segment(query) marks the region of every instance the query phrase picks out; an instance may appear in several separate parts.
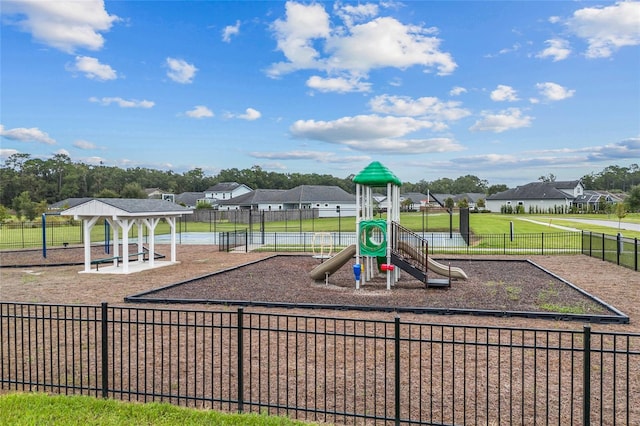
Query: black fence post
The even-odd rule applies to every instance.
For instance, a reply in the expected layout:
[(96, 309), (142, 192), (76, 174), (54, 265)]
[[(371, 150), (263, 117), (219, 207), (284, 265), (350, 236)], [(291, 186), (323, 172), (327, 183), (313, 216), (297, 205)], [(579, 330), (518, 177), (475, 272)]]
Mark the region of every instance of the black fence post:
[(605, 234), (603, 233), (601, 234), (602, 244), (602, 259), (604, 262), (605, 258)]
[(544, 235), (545, 235), (543, 231), (541, 234), (541, 255), (544, 255)]
[(399, 316), (395, 317), (394, 337), (395, 349), (394, 347), (395, 357), (394, 363), (395, 369), (395, 381), (394, 385), (395, 393), (395, 425), (400, 426), (400, 417), (401, 413), (400, 409), (401, 405), (401, 397), (400, 393), (401, 385), (400, 374), (401, 370), (400, 361), (400, 320)]
[(638, 271), (638, 237), (634, 238), (634, 246), (635, 248), (634, 252), (635, 254), (634, 259), (635, 257), (634, 264), (634, 270), (637, 271)]
[(584, 326), (583, 349), (583, 422), (583, 426), (590, 426), (591, 398), (591, 382), (590, 378), (591, 348), (591, 330), (590, 326), (586, 325)]
[(238, 397), (238, 412), (243, 413), (243, 385), (244, 387), (243, 378), (243, 345), (244, 347), (243, 338), (243, 308), (239, 306), (237, 313), (237, 375)]
[(101, 366), (102, 398), (106, 399), (108, 396), (108, 323), (107, 319), (108, 311), (108, 306), (107, 302), (102, 302), (101, 305)]

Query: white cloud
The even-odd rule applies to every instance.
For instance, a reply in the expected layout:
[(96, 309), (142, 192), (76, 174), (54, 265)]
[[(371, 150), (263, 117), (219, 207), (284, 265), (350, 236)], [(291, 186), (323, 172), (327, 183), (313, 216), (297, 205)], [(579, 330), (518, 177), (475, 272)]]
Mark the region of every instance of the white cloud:
[(519, 108), (510, 108), (499, 113), (493, 114), (486, 112), (482, 113), (483, 118), (470, 127), (470, 131), (491, 131), (496, 133), (500, 133), (508, 130), (525, 127), (530, 127), (533, 118), (529, 116), (523, 116)]
[(195, 75), (198, 70), (193, 64), (190, 64), (183, 60), (169, 57), (166, 60), (166, 64), (170, 70), (167, 72), (167, 76), (176, 82), (184, 84), (192, 83), (193, 79)]
[(435, 120), (454, 121), (465, 117), (471, 114), (468, 110), (460, 107), (461, 103), (454, 101), (442, 101), (436, 97), (423, 97), (415, 99), (404, 96), (380, 95), (371, 99), (369, 105), (374, 112), (402, 116), (421, 117)]
[(46, 133), (37, 128), (19, 128), (7, 129), (2, 125), (0, 125), (0, 136), (4, 137), (8, 139), (23, 142), (36, 142), (51, 145), (53, 145), (57, 142)]
[(236, 25), (230, 25), (225, 27), (222, 32), (222, 39), (223, 41), (228, 43), (231, 41), (231, 37), (239, 34), (240, 26), (240, 21), (236, 21)]
[(12, 149), (0, 148), (0, 158), (5, 158), (5, 159), (15, 154), (18, 154), (19, 152), (18, 150), (14, 149)]
[(248, 154), (255, 158), (278, 160), (311, 160), (322, 163), (346, 163), (368, 161), (372, 158), (366, 155), (357, 156), (351, 155), (339, 155), (333, 152), (317, 151), (295, 151), (277, 152), (252, 152)]
[(599, 146), (584, 147), (573, 149), (568, 148), (522, 152), (515, 154), (487, 154), (456, 158), (442, 164), (440, 169), (463, 165), (469, 165), (479, 170), (493, 170), (500, 169), (521, 170), (525, 168), (542, 168), (552, 166), (567, 168), (576, 168), (582, 175), (586, 167), (593, 167), (594, 163), (624, 160), (631, 158), (640, 158), (640, 138), (631, 138), (620, 142)]
[(97, 148), (97, 147), (94, 143), (84, 140), (77, 140), (77, 141), (73, 143), (73, 146), (79, 149), (84, 150), (92, 150)]
[(226, 112), (224, 115), (225, 118), (230, 119), (241, 119), (249, 121), (253, 121), (258, 119), (260, 118), (262, 114), (258, 111), (252, 108), (247, 108), (244, 114), (237, 114), (229, 112)]
[(244, 114), (241, 114), (237, 116), (238, 118), (243, 119), (249, 121), (253, 121), (258, 119), (261, 117), (261, 113), (258, 111), (252, 108), (247, 108)]
[(569, 98), (573, 96), (576, 90), (570, 90), (558, 84), (549, 82), (535, 84), (538, 90), (539, 90), (540, 94), (550, 101), (556, 101), (563, 100)]
[(337, 73), (347, 73), (358, 79), (366, 78), (368, 71), (379, 68), (392, 67), (403, 69), (413, 66), (422, 66), (426, 72), (436, 71), (440, 76), (452, 73), (457, 66), (451, 55), (440, 50), (441, 40), (434, 36), (436, 29), (418, 25), (406, 25), (391, 17), (379, 17), (365, 21), (376, 14), (378, 9), (366, 5), (360, 6), (338, 7), (338, 14), (347, 22), (347, 27), (332, 27), (329, 16), (322, 4), (304, 5), (290, 1), (286, 5), (286, 17), (275, 21), (272, 26), (278, 49), (286, 56), (286, 61), (272, 64), (268, 71), (269, 76), (276, 77), (302, 69), (313, 69), (326, 72), (333, 75)]
[(605, 58), (611, 56), (614, 52), (623, 47), (640, 45), (640, 2), (634, 1), (621, 1), (613, 5), (604, 7), (589, 7), (577, 10), (565, 23), (572, 33), (588, 42), (586, 54), (587, 58)]
[(517, 91), (511, 87), (506, 85), (498, 85), (496, 89), (491, 92), (490, 97), (494, 101), (500, 102), (503, 101), (510, 101), (510, 102), (519, 100), (517, 96)]
[[(29, 33), (39, 42), (68, 53), (74, 53), (79, 47), (97, 51), (104, 46), (104, 39), (101, 33), (109, 31), (114, 22), (119, 21), (118, 17), (107, 12), (103, 0), (67, 1), (63, 0), (49, 1), (30, 1), (2, 0), (2, 13), (5, 15), (18, 16), (12, 23), (18, 26), (24, 31)], [(2, 23), (10, 22), (6, 20)]]
[(325, 78), (318, 76), (312, 76), (307, 81), (307, 86), (315, 90), (322, 92), (335, 92), (339, 93), (358, 92), (369, 92), (371, 89), (371, 83), (362, 82), (357, 78), (347, 78), (341, 77), (329, 78)]
[(214, 113), (208, 108), (206, 106), (198, 105), (193, 108), (193, 109), (186, 112), (185, 113), (188, 117), (200, 119), (202, 118), (206, 118), (213, 117)]
[(64, 149), (58, 149), (60, 150), (56, 150), (54, 154), (59, 154), (67, 156), (70, 156), (70, 154), (68, 150)]
[(593, 147), (588, 157), (589, 160), (599, 161), (612, 160), (622, 160), (636, 158), (640, 158), (640, 137), (634, 137), (636, 138), (631, 138), (615, 143), (605, 145), (601, 147)]
[(357, 73), (367, 73), (370, 69), (389, 67), (404, 69), (415, 65), (424, 67), (425, 71), (430, 71), (435, 68), (440, 75), (447, 75), (452, 73), (457, 66), (449, 53), (443, 52), (439, 49), (441, 40), (431, 35), (436, 32), (433, 28), (427, 28), (415, 25), (405, 25), (390, 17), (380, 17), (372, 21), (352, 27), (349, 34), (342, 37), (335, 36), (327, 40), (327, 50), (330, 54), (326, 62), (329, 69), (342, 69)]
[(77, 56), (75, 59), (75, 64), (67, 67), (68, 70), (74, 72), (79, 72), (84, 73), (85, 77), (92, 79), (103, 81), (117, 79), (117, 72), (108, 65), (100, 63), (98, 59), (92, 57), (82, 56)]
[(347, 27), (353, 26), (354, 22), (361, 22), (369, 18), (377, 16), (379, 10), (378, 5), (373, 3), (355, 4), (357, 5), (336, 3), (334, 7), (335, 12), (343, 21)]
[(457, 86), (451, 89), (449, 93), (451, 97), (452, 96), (458, 96), (462, 94), (467, 92), (467, 89), (463, 87)]
[(123, 108), (152, 108), (155, 104), (155, 102), (146, 100), (141, 101), (133, 99), (129, 100), (124, 99), (120, 97), (104, 97), (99, 99), (95, 97), (92, 97), (88, 99), (91, 102), (98, 103), (105, 106), (109, 106), (113, 103)]
[(275, 77), (298, 69), (315, 68), (321, 66), (317, 60), (320, 54), (313, 46), (313, 39), (325, 39), (329, 37), (330, 33), (329, 17), (322, 5), (318, 4), (304, 5), (293, 2), (287, 2), (285, 6), (286, 12), (286, 20), (276, 20), (271, 27), (276, 36), (278, 50), (282, 51), (289, 62), (273, 64), (268, 73)]
[(569, 46), (569, 42), (567, 40), (559, 39), (551, 39), (544, 42), (549, 46), (536, 55), (536, 56), (540, 58), (551, 58), (555, 62), (563, 60), (567, 58), (571, 54), (571, 50)]
[(293, 137), (301, 139), (311, 139), (346, 146), (353, 149), (365, 151), (377, 151), (401, 154), (409, 154), (454, 151), (462, 149), (456, 142), (448, 138), (414, 139), (402, 139), (409, 134), (427, 128), (433, 127), (432, 123), (415, 119), (410, 117), (383, 117), (376, 115), (362, 115), (353, 117), (345, 117), (332, 121), (298, 120), (289, 128)]

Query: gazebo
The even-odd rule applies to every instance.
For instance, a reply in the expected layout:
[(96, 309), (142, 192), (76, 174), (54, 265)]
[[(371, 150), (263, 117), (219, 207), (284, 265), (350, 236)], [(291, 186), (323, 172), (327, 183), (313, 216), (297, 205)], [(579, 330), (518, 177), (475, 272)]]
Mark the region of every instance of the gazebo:
[[(113, 251), (112, 256), (102, 260), (111, 261), (113, 265), (101, 268), (98, 272), (127, 274), (146, 269), (150, 269), (177, 263), (176, 254), (176, 219), (185, 214), (193, 214), (192, 210), (168, 201), (159, 199), (128, 199), (106, 198), (88, 198), (87, 200), (60, 212), (61, 216), (73, 216), (75, 220), (83, 220), (84, 253), (84, 273), (92, 272), (91, 243), (91, 230), (100, 218), (108, 222), (112, 229)], [(171, 247), (170, 262), (156, 262), (154, 258), (155, 248), (155, 228), (162, 218), (170, 225), (171, 237)], [(129, 253), (129, 232), (135, 224), (138, 228), (137, 253)], [(149, 239), (149, 254), (148, 261), (144, 262), (144, 251), (142, 243), (143, 225), (147, 227)], [(133, 255), (137, 257), (134, 268), (130, 268), (130, 259)], [(119, 252), (120, 243), (122, 237), (122, 253)]]

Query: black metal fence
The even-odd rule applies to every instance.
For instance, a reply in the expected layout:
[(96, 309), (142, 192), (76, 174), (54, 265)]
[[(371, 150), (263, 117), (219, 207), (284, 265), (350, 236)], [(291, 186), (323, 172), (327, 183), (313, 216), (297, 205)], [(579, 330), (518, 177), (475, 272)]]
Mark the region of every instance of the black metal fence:
[(131, 307), (0, 303), (0, 385), (3, 390), (43, 391), (142, 401), (162, 401), (180, 405), (243, 412), (262, 412), (337, 424), (579, 424), (640, 424), (640, 334), (592, 331), (587, 325), (583, 330), (550, 330), (411, 323), (400, 320), (384, 321), (229, 311), (150, 309)]
[(582, 236), (582, 253), (589, 256), (599, 258), (603, 260), (627, 267), (637, 271), (639, 270), (640, 258), (639, 243), (637, 238), (629, 238), (623, 237), (620, 233), (615, 236), (602, 233), (595, 233), (587, 231), (583, 231)]

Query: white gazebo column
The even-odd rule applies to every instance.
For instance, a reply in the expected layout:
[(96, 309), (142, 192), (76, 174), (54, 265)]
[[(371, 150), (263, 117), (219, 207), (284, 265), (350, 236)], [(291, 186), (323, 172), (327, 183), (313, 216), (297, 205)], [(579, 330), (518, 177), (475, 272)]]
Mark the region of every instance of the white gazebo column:
[(143, 220), (139, 219), (136, 219), (137, 229), (137, 261), (141, 262), (144, 261), (143, 246), (143, 224), (144, 226)]
[(176, 262), (176, 217), (168, 217), (164, 219), (166, 219), (170, 227), (171, 243), (171, 262)]
[[(99, 218), (100, 217), (93, 217), (89, 219), (83, 219), (83, 230), (84, 234), (83, 238), (84, 250), (84, 272), (89, 272), (91, 269), (91, 231), (93, 227)], [(78, 219), (76, 216), (74, 219)]]
[(144, 224), (145, 223), (149, 231), (149, 267), (153, 267), (155, 263), (155, 229), (161, 218), (148, 218), (144, 220)]
[(122, 229), (122, 259), (123, 273), (128, 273), (129, 259), (129, 243), (128, 234), (134, 222), (127, 219), (121, 219), (117, 221), (120, 229)]
[(120, 227), (115, 218), (111, 219), (105, 218), (110, 225), (111, 229), (113, 245), (113, 250), (112, 257), (114, 257), (113, 265), (117, 267), (117, 262), (118, 262), (116, 258), (120, 256), (120, 244), (119, 231)]

